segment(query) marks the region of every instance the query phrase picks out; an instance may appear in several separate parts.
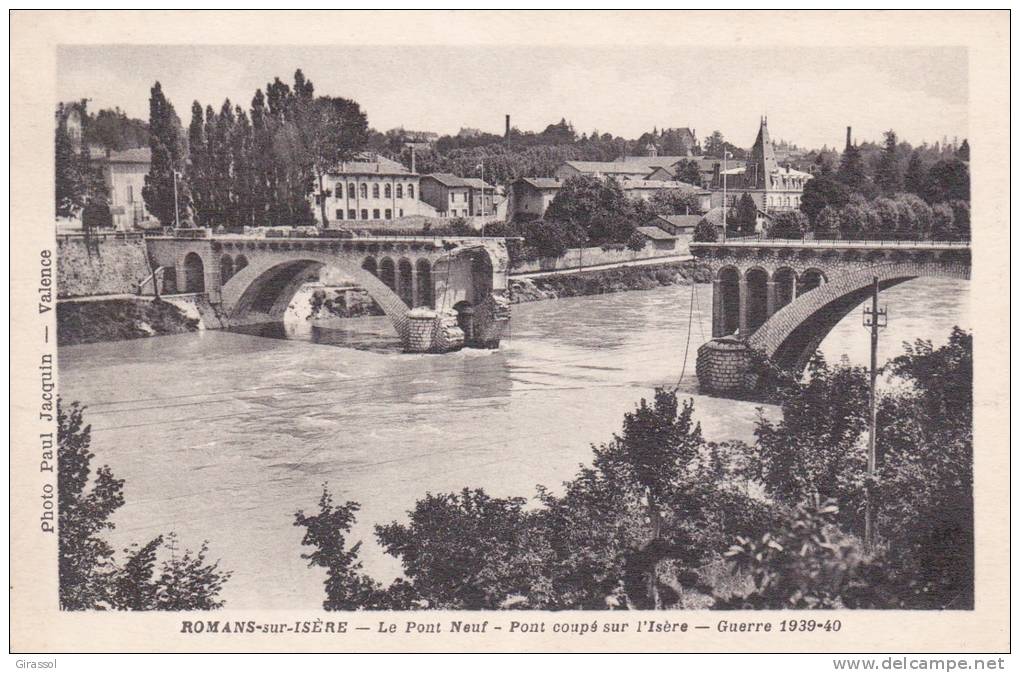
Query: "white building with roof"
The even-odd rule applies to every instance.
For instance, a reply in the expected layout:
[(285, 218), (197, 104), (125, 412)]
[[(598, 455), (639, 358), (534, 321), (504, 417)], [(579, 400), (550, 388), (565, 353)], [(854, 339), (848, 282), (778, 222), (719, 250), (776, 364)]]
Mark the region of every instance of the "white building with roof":
[(366, 155), (357, 161), (345, 162), (329, 173), (324, 181), (325, 194), (313, 193), (314, 211), (318, 226), (323, 226), (321, 219), (320, 199), (325, 197), (327, 215), (330, 225), (342, 226), (373, 221), (398, 219), (402, 217), (432, 214), (433, 210), (423, 208), (420, 199), (420, 176), (406, 168), (398, 162), (376, 155)]

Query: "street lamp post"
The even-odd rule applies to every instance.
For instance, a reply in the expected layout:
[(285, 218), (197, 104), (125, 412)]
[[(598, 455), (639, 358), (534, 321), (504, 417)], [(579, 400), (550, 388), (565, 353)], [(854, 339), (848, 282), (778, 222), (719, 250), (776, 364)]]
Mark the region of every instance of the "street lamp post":
[(174, 188), (174, 196), (175, 218), (175, 229), (180, 229), (179, 214), (178, 195), (177, 180), (179, 175), (177, 170), (173, 170), (174, 182), (173, 181)]

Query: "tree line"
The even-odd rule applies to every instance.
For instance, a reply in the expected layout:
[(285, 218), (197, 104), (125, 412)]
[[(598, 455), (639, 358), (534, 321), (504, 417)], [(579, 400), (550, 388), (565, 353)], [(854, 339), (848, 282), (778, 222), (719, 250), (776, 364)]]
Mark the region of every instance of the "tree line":
[(936, 154), (939, 158), (932, 160), (931, 154), (899, 142), (895, 132), (891, 130), (885, 133), (885, 143), (881, 151), (871, 153), (871, 160), (866, 160), (861, 148), (852, 145), (845, 149), (837, 170), (827, 169), (805, 184), (799, 214), (780, 214), (777, 218), (776, 237), (799, 237), (810, 231), (817, 238), (935, 240), (966, 240), (970, 238), (970, 204), (969, 145), (965, 139), (953, 157)]
[[(803, 380), (763, 367), (783, 414), (778, 421), (759, 414), (753, 444), (710, 442), (696, 421), (693, 400), (680, 400), (675, 390), (661, 389), (624, 415), (621, 430), (609, 441), (593, 447), (592, 459), (557, 491), (538, 486), (532, 507), (526, 497), (496, 498), (477, 488), (423, 495), (403, 521), (375, 526), (375, 539), (403, 568), (403, 576), (385, 585), (365, 572), (360, 559), (361, 543), (349, 540), (361, 505), (340, 499), (325, 485), (312, 512), (296, 511), (292, 523), (303, 530), (301, 558), (325, 573), (323, 607), (328, 610), (411, 609), (835, 609), (971, 609), (974, 599), (972, 336), (955, 327), (944, 346), (919, 339), (883, 367), (895, 385), (881, 392), (878, 410), (878, 470), (872, 477), (867, 470), (868, 373), (864, 368), (830, 364), (816, 354)], [(92, 473), (89, 429), (79, 406), (60, 403), (58, 414), (60, 601), (62, 609), (183, 610), (223, 607), (219, 594), (231, 574), (208, 560), (208, 546), (181, 553), (175, 536), (158, 536), (117, 556), (103, 538), (112, 514), (123, 504), (123, 485), (105, 465)], [(871, 550), (862, 545), (865, 499), (873, 499), (879, 540)]]
[[(148, 209), (165, 225), (175, 222), (178, 212), (189, 213), (189, 220), (197, 226), (221, 226), (231, 229), (247, 226), (308, 225), (316, 221), (308, 197), (317, 189), (319, 194), (327, 193), (324, 176), (342, 162), (354, 160), (367, 144), (367, 119), (356, 102), (340, 97), (316, 96), (313, 83), (298, 69), (292, 87), (278, 78), (255, 92), (248, 111), (226, 99), (218, 111), (194, 101), (186, 136), (183, 132), (176, 114), (157, 81), (150, 93), (150, 117), (152, 165), (143, 194)], [(321, 222), (329, 223), (324, 199), (318, 199)], [(175, 203), (175, 172), (177, 177)]]

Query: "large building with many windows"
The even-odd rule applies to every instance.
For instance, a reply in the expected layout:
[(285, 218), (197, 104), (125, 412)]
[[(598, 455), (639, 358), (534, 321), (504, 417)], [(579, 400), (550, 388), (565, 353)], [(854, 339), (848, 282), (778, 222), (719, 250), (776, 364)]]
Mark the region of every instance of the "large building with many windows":
[(376, 155), (362, 157), (357, 161), (343, 163), (324, 180), (324, 194), (315, 193), (315, 214), (318, 224), (322, 227), (320, 201), (324, 197), (328, 221), (327, 226), (336, 227), (349, 226), (372, 221), (397, 219), (403, 217), (432, 213), (431, 209), (423, 213), (420, 190), (420, 176), (406, 169), (402, 164)]

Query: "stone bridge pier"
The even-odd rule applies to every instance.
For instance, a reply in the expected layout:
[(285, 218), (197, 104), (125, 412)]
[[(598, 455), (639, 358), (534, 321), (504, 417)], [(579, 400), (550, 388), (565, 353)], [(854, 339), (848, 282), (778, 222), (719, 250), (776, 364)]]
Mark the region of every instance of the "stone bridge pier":
[(760, 365), (765, 361), (797, 376), (828, 333), (847, 315), (869, 297), (876, 277), (882, 290), (919, 277), (946, 277), (970, 279), (970, 247), (964, 242), (855, 241), (819, 241), (738, 239), (724, 242), (690, 244), (698, 263), (711, 269), (713, 281), (712, 318), (712, 340), (699, 348), (696, 369), (701, 389), (714, 394), (741, 396), (754, 393), (760, 385)]
[(315, 238), (269, 238), (232, 235), (210, 236), (199, 233), (192, 236), (148, 237), (148, 252), (154, 268), (159, 268), (163, 293), (203, 293), (224, 324), (231, 325), (282, 320), (294, 296), (303, 284), (318, 278), (321, 268), (334, 267), (366, 291), (384, 311), (408, 351), (441, 352), (467, 346), (496, 348), (510, 320), (507, 279), (509, 261), (504, 238), (381, 237), (345, 239)]

